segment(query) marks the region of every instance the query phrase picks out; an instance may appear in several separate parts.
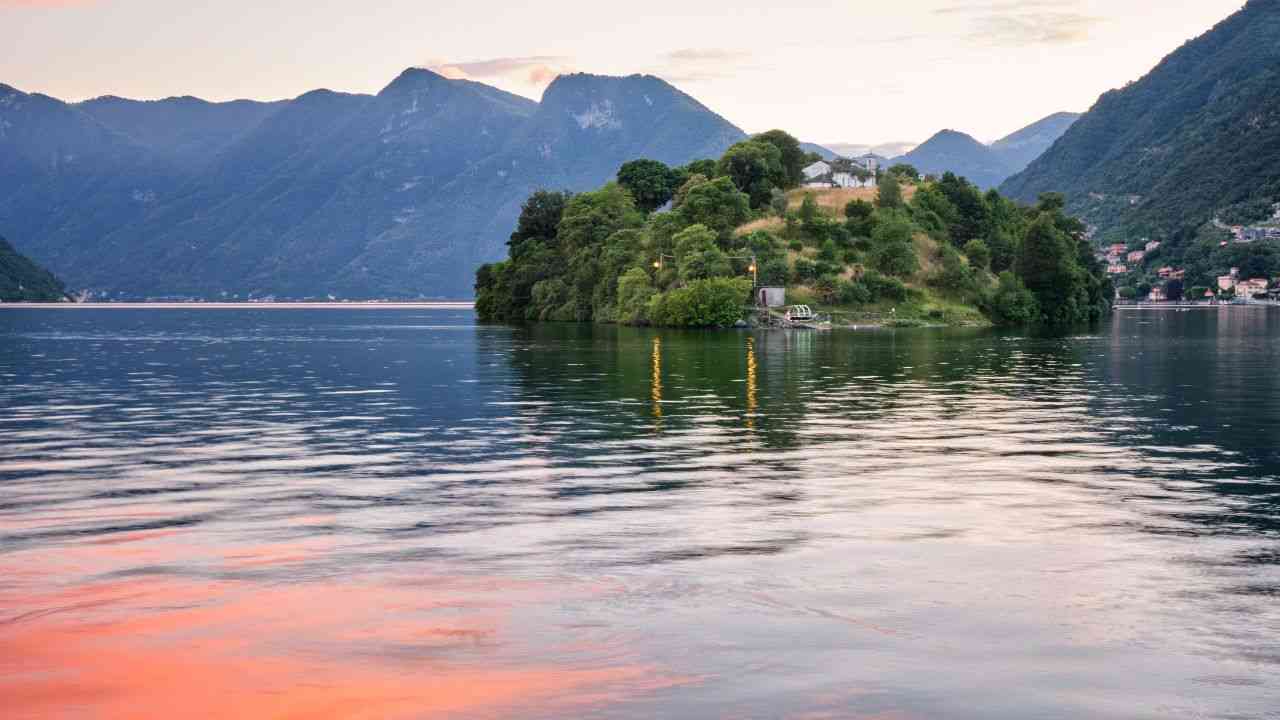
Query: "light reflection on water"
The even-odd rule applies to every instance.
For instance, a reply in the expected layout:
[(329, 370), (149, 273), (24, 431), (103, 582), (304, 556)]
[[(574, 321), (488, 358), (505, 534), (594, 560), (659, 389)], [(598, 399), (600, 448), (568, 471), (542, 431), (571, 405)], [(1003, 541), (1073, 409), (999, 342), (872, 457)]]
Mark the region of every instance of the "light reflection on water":
[(10, 310), (0, 313), (0, 701), (9, 717), (139, 717), (178, 707), (180, 717), (736, 717), (1054, 718), (1271, 717), (1280, 705), (1280, 495), (1280, 314), (1256, 309), (1123, 315), (1094, 335), (1044, 340), (979, 332), (685, 333), (583, 327), (477, 328), (463, 310), (462, 311)]

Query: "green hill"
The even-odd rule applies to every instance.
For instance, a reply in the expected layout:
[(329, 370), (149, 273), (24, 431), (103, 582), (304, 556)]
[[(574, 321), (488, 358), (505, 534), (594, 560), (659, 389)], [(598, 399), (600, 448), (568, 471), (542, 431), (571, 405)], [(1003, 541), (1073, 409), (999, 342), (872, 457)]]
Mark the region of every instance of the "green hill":
[(1251, 0), (1243, 9), (1169, 55), (1143, 79), (1105, 94), (1057, 143), (1022, 172), (1005, 182), (1000, 189), (1008, 196), (1030, 202), (1043, 192), (1065, 192), (1070, 210), (1098, 227), (1103, 236), (1148, 235), (1162, 237), (1209, 220), (1218, 212), (1243, 203), (1262, 207), (1280, 198), (1280, 0)]
[(974, 324), (1073, 326), (1101, 317), (1113, 293), (1084, 238), (1084, 224), (1063, 214), (1061, 196), (1048, 196), (1035, 206), (1020, 206), (952, 174), (924, 182), (903, 169), (882, 176), (878, 189), (795, 190), (806, 155), (796, 139), (779, 130), (731, 146), (718, 160), (705, 159), (673, 168), (650, 158), (628, 162), (618, 170), (617, 181), (585, 194), (537, 191), (525, 203), (509, 241), (509, 259), (480, 267), (476, 274), (476, 310), (482, 321), (519, 323), (553, 321), (696, 327), (729, 326), (749, 316), (753, 286), (785, 286), (789, 303), (816, 305), (853, 323)]
[(0, 238), (0, 302), (54, 302), (62, 300), (65, 296), (64, 288), (61, 282), (49, 272), (16, 251), (4, 238)]

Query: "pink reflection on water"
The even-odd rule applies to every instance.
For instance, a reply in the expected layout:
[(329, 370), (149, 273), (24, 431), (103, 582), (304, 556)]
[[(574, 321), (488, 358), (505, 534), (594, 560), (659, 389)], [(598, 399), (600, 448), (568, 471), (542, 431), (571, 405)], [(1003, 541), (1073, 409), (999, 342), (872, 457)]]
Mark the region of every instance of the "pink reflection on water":
[(541, 638), (520, 628), (519, 612), (546, 604), (571, 602), (610, 592), (608, 585), (580, 586), (493, 577), (458, 576), (416, 566), (377, 576), (322, 577), (291, 581), (281, 572), (265, 580), (258, 573), (307, 563), (331, 549), (321, 540), (217, 548), (200, 562), (222, 571), (198, 577), (147, 571), (122, 575), (110, 571), (131, 567), (175, 565), (197, 553), (170, 531), (139, 531), (61, 547), (7, 555), (0, 564), (0, 701), (6, 718), (86, 717), (91, 718), (404, 718), (509, 716), (531, 708), (575, 714), (586, 704), (613, 703), (687, 681), (631, 658), (622, 646), (599, 647), (580, 637)]

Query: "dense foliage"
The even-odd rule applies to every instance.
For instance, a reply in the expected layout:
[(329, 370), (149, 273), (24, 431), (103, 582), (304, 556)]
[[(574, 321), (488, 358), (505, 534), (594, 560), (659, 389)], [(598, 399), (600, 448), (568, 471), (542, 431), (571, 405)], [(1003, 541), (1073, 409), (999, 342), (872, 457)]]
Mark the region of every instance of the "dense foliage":
[(721, 158), (672, 168), (648, 159), (624, 163), (615, 183), (578, 195), (540, 191), (527, 199), (510, 242), (510, 259), (481, 267), (476, 276), (477, 312), (486, 322), (585, 321), (672, 326), (728, 326), (745, 318), (754, 279), (762, 286), (785, 286), (823, 306), (882, 308), (891, 314), (932, 303), (929, 317), (946, 320), (949, 313), (966, 307), (1000, 325), (1042, 324), (1061, 328), (1096, 319), (1106, 310), (1111, 290), (1084, 239), (1084, 225), (1065, 214), (1062, 196), (1046, 195), (1035, 207), (1021, 206), (949, 173), (937, 180), (911, 182), (919, 175), (906, 166), (883, 175), (873, 201), (852, 199), (837, 216), (812, 193), (795, 189), (798, 163), (806, 159), (793, 138), (778, 130), (732, 145)]
[(0, 237), (0, 302), (55, 302), (64, 299), (65, 291), (62, 283), (48, 271), (16, 251), (4, 238)]

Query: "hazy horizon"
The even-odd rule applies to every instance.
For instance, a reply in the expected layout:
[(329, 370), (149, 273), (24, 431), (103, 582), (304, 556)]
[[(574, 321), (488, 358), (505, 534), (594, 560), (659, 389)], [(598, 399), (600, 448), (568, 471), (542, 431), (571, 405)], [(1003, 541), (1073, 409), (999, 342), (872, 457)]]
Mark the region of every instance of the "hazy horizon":
[(1136, 0), (1038, 0), (970, 3), (930, 0), (863, 9), (819, 2), (804, 2), (784, 8), (760, 2), (690, 4), (659, 0), (634, 18), (578, 0), (554, 0), (537, 8), (492, 8), (472, 4), (427, 7), (399, 0), (355, 14), (337, 2), (303, 3), (293, 0), (262, 8), (241, 0), (177, 11), (155, 0), (0, 0), (0, 16), (12, 30), (13, 42), (0, 52), (0, 82), (74, 102), (107, 94), (145, 100), (190, 95), (213, 101), (288, 99), (318, 88), (361, 93), (376, 92), (407, 67), (426, 67), (450, 77), (473, 79), (537, 100), (552, 78), (568, 71), (616, 75), (640, 73), (661, 77), (750, 133), (778, 126), (815, 143), (872, 145), (922, 141), (943, 128), (959, 129), (987, 143), (1057, 111), (1085, 112), (1101, 93), (1139, 78), (1171, 51), (1241, 7), (1241, 0), (1205, 0), (1192, 6), (1158, 6)]

